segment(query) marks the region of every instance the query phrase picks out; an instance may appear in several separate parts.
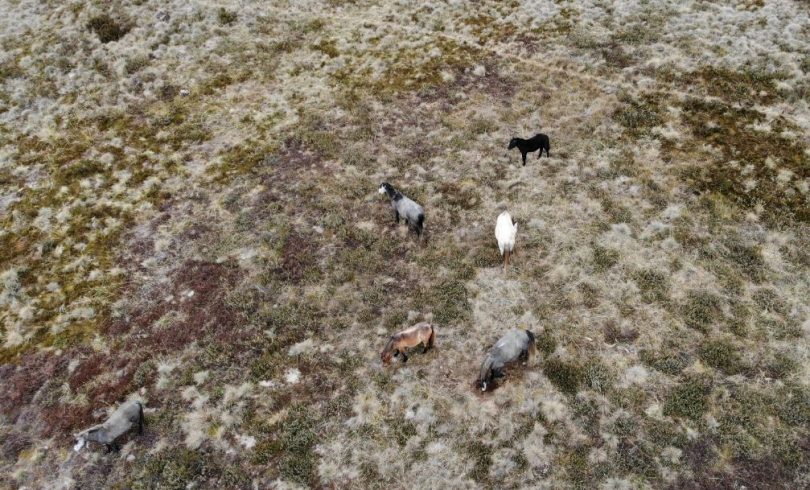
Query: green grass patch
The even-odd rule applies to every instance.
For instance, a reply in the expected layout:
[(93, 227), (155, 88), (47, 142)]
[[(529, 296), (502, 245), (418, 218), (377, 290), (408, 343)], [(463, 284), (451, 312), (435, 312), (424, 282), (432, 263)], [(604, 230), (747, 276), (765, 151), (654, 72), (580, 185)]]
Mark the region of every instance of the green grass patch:
[(734, 343), (727, 339), (714, 339), (703, 343), (699, 350), (699, 357), (707, 364), (719, 370), (728, 375), (733, 375), (742, 372), (745, 368), (739, 353), (739, 349)]
[(598, 245), (593, 246), (593, 262), (596, 272), (604, 272), (617, 264), (619, 260), (620, 256), (619, 252), (615, 250), (606, 248)]
[(692, 290), (687, 293), (687, 297), (685, 303), (681, 305), (680, 309), (682, 318), (687, 326), (704, 334), (708, 332), (712, 324), (720, 319), (722, 314), (721, 309), (721, 301), (719, 297), (707, 291), (699, 290)]
[(697, 421), (708, 408), (708, 395), (711, 389), (711, 381), (705, 378), (693, 377), (682, 380), (680, 384), (673, 388), (667, 396), (665, 400), (663, 411), (664, 415), (671, 416), (688, 418)]
[(670, 289), (668, 274), (654, 269), (641, 269), (633, 273), (632, 277), (638, 286), (641, 293), (642, 300), (647, 303), (660, 302), (666, 302), (669, 298), (669, 287)]
[(587, 372), (585, 368), (575, 361), (565, 361), (556, 358), (552, 358), (546, 360), (543, 366), (543, 372), (549, 379), (555, 385), (564, 393), (571, 395), (575, 395), (581, 386), (585, 383)]

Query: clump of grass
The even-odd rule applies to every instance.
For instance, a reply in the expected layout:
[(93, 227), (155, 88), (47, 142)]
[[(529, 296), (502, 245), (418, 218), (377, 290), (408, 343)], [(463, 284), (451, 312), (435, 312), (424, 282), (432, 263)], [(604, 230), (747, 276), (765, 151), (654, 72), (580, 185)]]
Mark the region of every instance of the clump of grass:
[(187, 488), (199, 477), (203, 476), (206, 472), (206, 466), (211, 460), (205, 457), (201, 452), (180, 447), (176, 447), (163, 452), (149, 455), (139, 468), (133, 471), (134, 475), (130, 481), (130, 488), (137, 489), (162, 488), (176, 490), (181, 490)]
[(602, 205), (603, 211), (609, 215), (612, 223), (630, 223), (632, 220), (632, 213), (628, 208), (617, 203), (613, 200), (607, 197), (602, 199)]
[(253, 464), (265, 465), (275, 463), (282, 477), (289, 480), (302, 485), (309, 485), (314, 482), (317, 457), (314, 453), (313, 449), (319, 438), (317, 433), (318, 427), (315, 416), (310, 409), (301, 405), (291, 407), (285, 419), (281, 425), (280, 432), (256, 445), (253, 451)]
[(685, 379), (668, 394), (664, 404), (663, 413), (667, 416), (683, 417), (695, 420), (699, 419), (706, 410), (708, 406), (707, 398), (711, 388), (711, 381), (705, 378), (697, 377), (692, 377)]
[(388, 432), (389, 436), (393, 437), (402, 448), (404, 446), (410, 438), (417, 434), (416, 426), (412, 422), (398, 418), (387, 421)]
[(644, 350), (640, 351), (639, 355), (642, 362), (663, 373), (671, 375), (677, 375), (690, 364), (689, 356), (675, 346), (665, 346), (661, 351)]
[(729, 375), (737, 374), (743, 370), (744, 366), (740, 357), (738, 348), (728, 339), (714, 339), (702, 344), (699, 351), (699, 357), (707, 364)]
[(786, 388), (780, 393), (780, 399), (785, 400), (785, 402), (777, 404), (777, 412), (780, 418), (790, 425), (807, 427), (810, 422), (810, 390), (806, 387), (792, 386), (794, 387)]
[(589, 283), (583, 282), (578, 285), (578, 289), (579, 289), (582, 295), (583, 299), (583, 303), (586, 307), (590, 308), (594, 308), (599, 305), (599, 291), (597, 287)]
[(547, 356), (551, 355), (557, 348), (557, 343), (552, 334), (547, 330), (543, 330), (543, 331), (535, 334), (536, 346), (538, 350)]
[(799, 363), (792, 357), (786, 353), (776, 352), (769, 355), (764, 359), (759, 367), (765, 374), (767, 376), (774, 379), (784, 379), (799, 369)]
[(464, 448), (470, 456), (473, 462), (473, 468), (469, 475), (475, 481), (483, 485), (487, 485), (491, 484), (490, 480), (489, 469), (492, 463), (492, 458), (493, 448), (476, 438), (469, 442), (471, 443), (465, 444)]
[(724, 255), (733, 262), (738, 268), (741, 271), (752, 280), (756, 282), (761, 282), (765, 277), (765, 263), (759, 246), (750, 246), (737, 240), (730, 240), (725, 243), (727, 252)]
[(781, 315), (786, 315), (788, 312), (788, 308), (785, 302), (781, 299), (776, 291), (772, 288), (768, 287), (769, 288), (759, 288), (753, 293), (752, 298), (757, 305), (764, 311), (777, 313)]
[(450, 325), (462, 322), (469, 318), (470, 312), (470, 307), (468, 299), (468, 292), (463, 281), (456, 279), (448, 279), (435, 286), (431, 287), (427, 291), (423, 292), (424, 303), (430, 305), (433, 313), (435, 322), (440, 325)]
[(686, 302), (681, 307), (681, 314), (687, 326), (703, 333), (708, 333), (710, 325), (719, 319), (721, 314), (721, 302), (719, 297), (707, 291), (697, 290), (688, 291)]
[(575, 395), (580, 387), (584, 382), (586, 378), (586, 370), (578, 363), (574, 361), (567, 362), (557, 358), (546, 359), (543, 368), (544, 374), (563, 392), (570, 395)]
[(451, 182), (443, 182), (437, 186), (437, 190), (441, 192), (448, 204), (459, 207), (461, 209), (468, 210), (473, 209), (479, 206), (481, 202), (480, 194), (474, 185), (461, 185)]
[(231, 25), (237, 21), (238, 17), (238, 13), (233, 11), (226, 10), (223, 6), (218, 10), (217, 17), (218, 21), (222, 26), (227, 26)]
[(618, 263), (620, 255), (618, 251), (610, 249), (597, 245), (593, 246), (593, 259), (594, 267), (597, 272), (603, 272), (609, 269)]
[(101, 42), (105, 44), (113, 41), (117, 41), (123, 37), (131, 30), (131, 26), (126, 23), (122, 23), (105, 14), (93, 18), (87, 23), (87, 28), (93, 31), (98, 37)]
[(622, 126), (623, 126), (628, 134), (634, 137), (642, 137), (650, 134), (651, 129), (662, 124), (661, 109), (658, 95), (654, 94), (647, 94), (640, 98), (635, 98), (628, 95), (623, 95), (620, 99), (622, 106), (613, 113), (613, 118)]
[(657, 302), (664, 302), (668, 300), (669, 284), (668, 275), (660, 271), (652, 269), (644, 269), (634, 272), (632, 276), (641, 292), (642, 300), (648, 303)]
[(618, 468), (625, 472), (634, 473), (652, 479), (658, 476), (658, 467), (656, 463), (656, 450), (649, 442), (632, 438), (626, 438), (620, 442), (617, 452), (616, 463)]
[(595, 391), (601, 393), (605, 393), (609, 391), (614, 381), (614, 376), (610, 369), (605, 364), (598, 360), (594, 359), (585, 364), (583, 374), (583, 379), (586, 386)]

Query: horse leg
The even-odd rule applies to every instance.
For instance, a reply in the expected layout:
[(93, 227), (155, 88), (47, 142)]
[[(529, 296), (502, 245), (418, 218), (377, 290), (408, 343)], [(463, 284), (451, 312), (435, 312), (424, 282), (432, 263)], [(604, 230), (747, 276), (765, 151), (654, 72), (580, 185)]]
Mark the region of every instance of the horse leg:
[(393, 357), (398, 357), (399, 353), (399, 352), (400, 351), (395, 349), (393, 355)]
[(395, 221), (398, 225), (400, 221), (400, 215), (398, 211), (395, 211)]
[(403, 351), (401, 351), (402, 356), (402, 360), (403, 364), (407, 362), (408, 358), (403, 349)]
[(526, 157), (527, 153), (523, 151), (522, 152), (522, 158), (523, 166), (527, 165), (526, 164)]
[(426, 339), (422, 341), (423, 345), (423, 349), (422, 352), (423, 354), (427, 353), (429, 349), (428, 344), (429, 340), (427, 339)]

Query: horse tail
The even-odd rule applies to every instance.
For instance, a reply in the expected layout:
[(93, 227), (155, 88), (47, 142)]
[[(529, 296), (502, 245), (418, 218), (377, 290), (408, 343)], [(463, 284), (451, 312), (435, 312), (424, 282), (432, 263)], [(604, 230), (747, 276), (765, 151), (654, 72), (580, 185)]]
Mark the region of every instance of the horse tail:
[(531, 331), (527, 330), (526, 329), (526, 333), (529, 340), (529, 345), (528, 350), (531, 357), (533, 357), (537, 354), (536, 341), (535, 335)]
[(430, 330), (431, 328), (430, 335), (428, 341), (428, 348), (432, 348), (434, 346), (435, 340), (435, 327), (431, 325)]

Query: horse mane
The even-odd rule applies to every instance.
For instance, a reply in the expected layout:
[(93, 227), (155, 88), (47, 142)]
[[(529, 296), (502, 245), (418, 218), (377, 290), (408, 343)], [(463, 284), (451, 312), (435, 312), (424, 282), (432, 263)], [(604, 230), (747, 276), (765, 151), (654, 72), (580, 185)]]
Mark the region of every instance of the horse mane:
[(492, 354), (487, 354), (481, 366), (478, 381), (488, 381), (489, 375), (491, 371), (494, 360)]
[(386, 344), (383, 350), (383, 354), (389, 353), (393, 350), (395, 342), (397, 340), (395, 335), (392, 335), (389, 340)]

